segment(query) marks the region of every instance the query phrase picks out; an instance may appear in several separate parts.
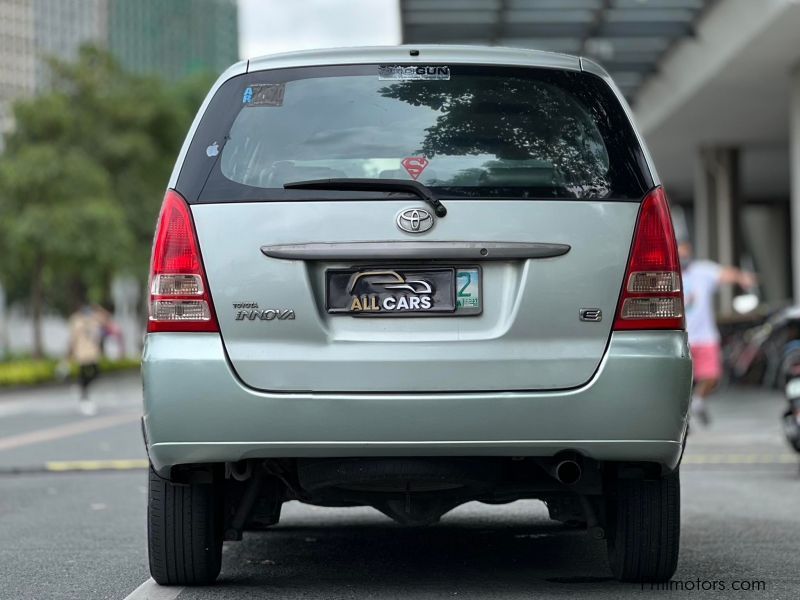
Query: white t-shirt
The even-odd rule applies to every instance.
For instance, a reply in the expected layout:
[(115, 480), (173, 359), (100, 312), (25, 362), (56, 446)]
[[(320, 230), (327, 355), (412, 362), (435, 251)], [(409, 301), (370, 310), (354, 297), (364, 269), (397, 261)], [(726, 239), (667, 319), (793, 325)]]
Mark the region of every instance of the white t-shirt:
[(682, 272), (686, 319), (686, 324), (689, 343), (698, 345), (719, 343), (720, 337), (716, 322), (714, 311), (714, 294), (719, 284), (722, 267), (715, 262), (704, 260), (694, 260)]

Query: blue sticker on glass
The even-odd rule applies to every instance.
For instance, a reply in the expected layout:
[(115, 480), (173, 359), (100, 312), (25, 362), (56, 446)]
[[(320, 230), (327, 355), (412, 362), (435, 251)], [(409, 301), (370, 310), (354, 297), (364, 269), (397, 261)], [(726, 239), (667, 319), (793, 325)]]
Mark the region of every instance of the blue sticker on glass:
[(243, 93), (242, 102), (249, 107), (279, 107), (283, 105), (285, 90), (285, 83), (255, 84), (246, 88)]

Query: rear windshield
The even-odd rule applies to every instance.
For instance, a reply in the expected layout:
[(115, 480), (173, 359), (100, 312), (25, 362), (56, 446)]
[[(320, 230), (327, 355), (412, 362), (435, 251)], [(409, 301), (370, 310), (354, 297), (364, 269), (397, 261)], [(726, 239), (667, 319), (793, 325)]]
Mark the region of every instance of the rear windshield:
[(385, 196), (386, 192), (284, 190), (284, 183), (335, 178), (369, 178), (419, 181), (445, 197), (608, 199), (638, 199), (652, 185), (637, 140), (622, 108), (605, 82), (591, 74), (547, 69), (434, 65), (409, 69), (394, 65), (357, 65), (260, 71), (230, 79), (215, 95), (193, 140), (179, 182), (179, 189), (193, 201), (205, 202)]

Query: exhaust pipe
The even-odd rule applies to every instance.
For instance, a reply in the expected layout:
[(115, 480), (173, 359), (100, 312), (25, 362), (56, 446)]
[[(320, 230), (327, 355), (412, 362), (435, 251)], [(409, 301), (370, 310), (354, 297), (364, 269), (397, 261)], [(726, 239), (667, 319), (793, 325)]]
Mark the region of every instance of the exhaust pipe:
[(570, 459), (565, 459), (557, 463), (554, 470), (555, 477), (558, 482), (565, 485), (574, 485), (579, 481), (582, 475), (582, 470), (581, 466), (577, 461)]

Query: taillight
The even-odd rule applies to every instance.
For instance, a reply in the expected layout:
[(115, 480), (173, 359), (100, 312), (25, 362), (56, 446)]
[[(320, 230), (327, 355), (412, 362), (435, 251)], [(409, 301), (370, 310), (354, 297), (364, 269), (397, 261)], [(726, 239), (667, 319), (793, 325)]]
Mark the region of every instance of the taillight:
[(152, 251), (149, 286), (150, 299), (149, 308), (148, 332), (217, 332), (219, 329), (209, 291), (192, 218), (187, 203), (176, 191), (168, 190), (163, 201), (159, 217)]
[(685, 329), (684, 308), (679, 257), (667, 199), (663, 188), (659, 187), (649, 193), (642, 202), (634, 235), (632, 248), (614, 325), (615, 330), (666, 329)]

